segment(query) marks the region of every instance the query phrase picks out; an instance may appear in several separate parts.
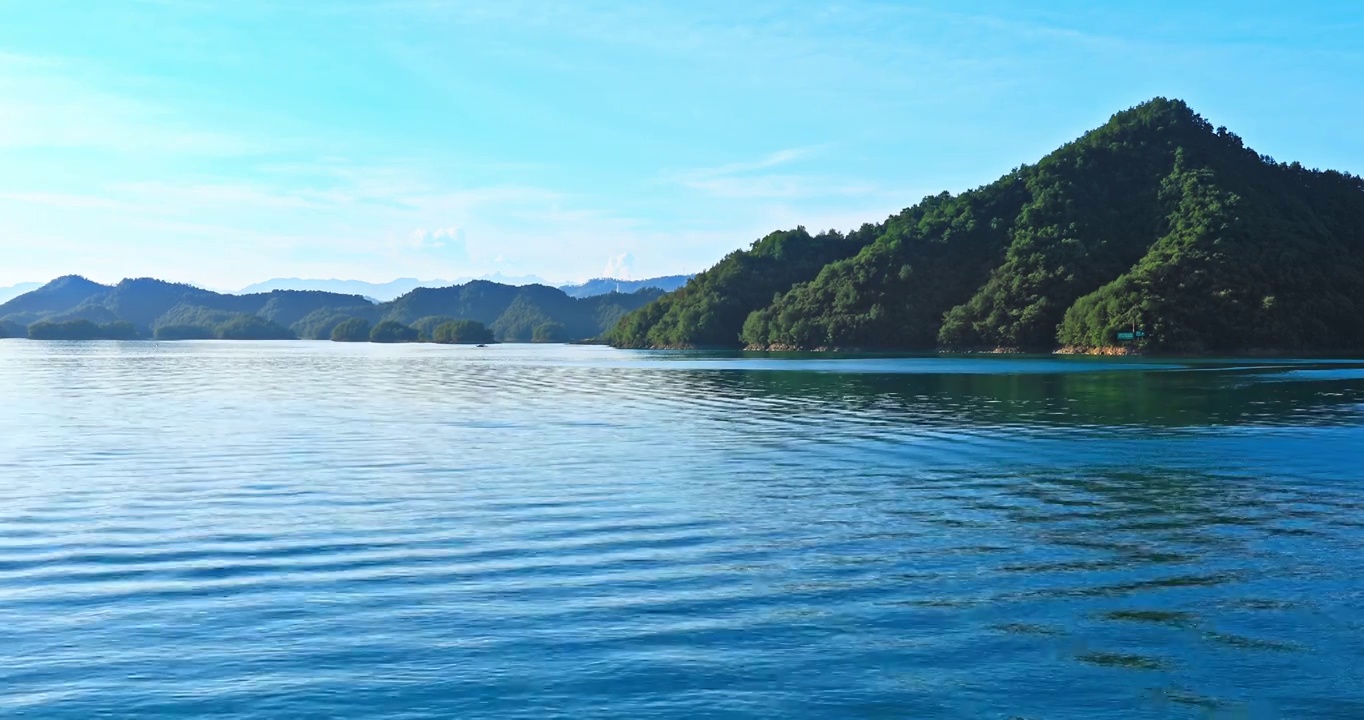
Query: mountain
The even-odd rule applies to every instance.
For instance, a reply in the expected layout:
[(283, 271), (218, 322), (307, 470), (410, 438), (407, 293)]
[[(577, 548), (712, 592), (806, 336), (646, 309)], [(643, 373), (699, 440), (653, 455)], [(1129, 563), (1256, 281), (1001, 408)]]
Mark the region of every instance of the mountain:
[(462, 278), (454, 280), (420, 280), (413, 278), (401, 278), (385, 283), (372, 283), (358, 280), (277, 278), (255, 284), (241, 290), (242, 294), (269, 292), (276, 290), (308, 290), (365, 296), (377, 303), (392, 300), (415, 289), (445, 287), (478, 279), (482, 279), (509, 285), (543, 284), (543, 280), (533, 276), (505, 276), (499, 273), (479, 278)]
[(596, 278), (580, 284), (562, 286), (558, 288), (573, 297), (583, 298), (613, 292), (630, 293), (647, 288), (655, 288), (668, 293), (683, 286), (694, 275), (672, 275), (640, 280), (622, 280), (611, 278)]
[[(401, 278), (385, 283), (372, 283), (359, 280), (276, 278), (249, 286), (239, 292), (243, 294), (261, 293), (279, 290), (310, 290), (363, 296), (377, 303), (390, 301), (419, 288), (441, 288), (481, 280), (512, 286), (545, 285), (543, 280), (535, 276), (508, 276), (493, 274), (476, 278), (467, 277), (454, 280), (421, 280), (414, 278)], [(593, 279), (581, 284), (566, 285), (559, 288), (571, 297), (582, 298), (616, 292), (628, 294), (647, 288), (655, 288), (667, 292), (681, 287), (692, 276), (688, 275), (677, 275), (635, 281), (606, 278)]]
[(14, 328), (44, 323), (58, 324), (82, 321), (103, 325), (129, 323), (140, 334), (151, 335), (164, 326), (184, 325), (188, 316), (201, 323), (206, 316), (214, 319), (204, 332), (244, 327), (261, 331), (271, 337), (286, 337), (290, 325), (322, 307), (368, 303), (363, 297), (311, 291), (278, 291), (240, 295), (223, 294), (188, 285), (147, 278), (127, 279), (113, 286), (99, 284), (78, 276), (65, 276), (0, 305), (0, 321), (6, 325), (8, 334), (14, 334)]
[(757, 241), (747, 250), (734, 251), (715, 266), (697, 275), (682, 288), (628, 316), (606, 336), (608, 340), (620, 347), (671, 347), (736, 345), (746, 316), (798, 282), (810, 280), (831, 262), (851, 256), (867, 245), (881, 231), (878, 226), (865, 225), (862, 229), (846, 236), (833, 231), (811, 236), (803, 227), (790, 231), (777, 231)]
[(1114, 115), (1109, 122), (1030, 165), (1020, 167), (992, 183), (958, 195), (934, 195), (877, 225), (848, 234), (777, 233), (721, 261), (680, 289), (628, 316), (607, 335), (614, 344), (626, 347), (712, 345), (766, 348), (968, 349), (987, 348), (1104, 351), (1120, 343), (1118, 333), (1141, 331), (1136, 347), (1152, 351), (1201, 353), (1267, 350), (1286, 352), (1364, 351), (1364, 179), (1280, 162), (1254, 152), (1226, 128), (1215, 128), (1182, 101), (1159, 98)]
[(41, 319), (48, 315), (80, 306), (96, 296), (108, 292), (111, 288), (88, 280), (78, 276), (64, 276), (34, 290), (23, 294), (0, 305), (0, 319), (7, 319), (25, 324)]
[(21, 283), (16, 285), (7, 287), (0, 287), (0, 303), (6, 302), (18, 296), (35, 290), (43, 285), (40, 283)]
[(63, 338), (154, 336), (164, 339), (218, 338), (244, 339), (329, 338), (336, 325), (355, 317), (376, 324), (388, 320), (410, 325), (429, 335), (439, 320), (474, 320), (487, 324), (501, 341), (570, 341), (597, 337), (628, 313), (659, 297), (663, 293), (653, 288), (630, 294), (614, 293), (579, 299), (544, 285), (512, 286), (481, 280), (443, 288), (417, 288), (392, 301), (376, 305), (360, 295), (307, 290), (284, 290), (234, 295), (149, 278), (129, 279), (109, 287), (78, 276), (66, 276), (0, 305), (0, 337), (25, 336)]
[(498, 340), (515, 342), (584, 340), (597, 337), (615, 325), (623, 316), (662, 296), (660, 289), (646, 289), (631, 293), (611, 293), (584, 298), (573, 298), (559, 289), (542, 285), (513, 286), (481, 280), (475, 280), (464, 284), (440, 288), (418, 288), (392, 301), (375, 306), (350, 305), (325, 308), (302, 319), (292, 327), (303, 338), (328, 339), (336, 326), (352, 318), (359, 318), (374, 324), (385, 321), (395, 321), (418, 328), (425, 334), (442, 322), (452, 320), (473, 320), (488, 326)]

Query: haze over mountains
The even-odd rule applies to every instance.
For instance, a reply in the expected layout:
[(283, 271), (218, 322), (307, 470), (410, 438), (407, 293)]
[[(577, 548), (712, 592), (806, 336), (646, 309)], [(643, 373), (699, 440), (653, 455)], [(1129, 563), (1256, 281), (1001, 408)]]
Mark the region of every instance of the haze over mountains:
[(0, 287), (0, 303), (4, 303), (18, 296), (36, 289), (42, 286), (42, 283), (33, 282), (29, 282), (7, 287)]
[[(467, 277), (453, 280), (401, 278), (385, 283), (372, 283), (358, 280), (326, 279), (275, 278), (243, 288), (238, 294), (247, 294), (286, 290), (304, 290), (359, 295), (381, 302), (392, 300), (418, 288), (439, 288), (481, 280), (510, 286), (549, 285), (537, 276), (509, 276), (494, 274), (477, 278)], [(616, 292), (631, 293), (644, 288), (655, 288), (665, 291), (675, 290), (686, 282), (692, 275), (677, 275), (640, 280), (623, 280), (611, 278), (592, 279), (584, 283), (559, 286), (568, 295), (579, 298)]]
[(583, 298), (615, 292), (624, 293), (631, 293), (650, 288), (670, 292), (684, 286), (695, 274), (687, 274), (657, 277), (641, 280), (623, 280), (611, 278), (596, 278), (580, 284), (559, 286), (561, 290), (573, 297)]
[(608, 335), (620, 347), (746, 346), (756, 348), (1011, 349), (1105, 351), (1125, 340), (1148, 350), (1198, 353), (1268, 350), (1284, 352), (1343, 352), (1364, 350), (1364, 179), (1276, 161), (1245, 146), (1238, 136), (1205, 120), (1182, 101), (1159, 98), (1114, 115), (1108, 123), (1040, 159), (970, 192), (932, 196), (878, 224), (865, 224), (857, 231), (810, 234), (803, 228), (773, 233), (699, 274), (687, 286), (633, 313)]
[(340, 279), (274, 278), (242, 288), (236, 294), (248, 294), (286, 290), (301, 290), (360, 295), (382, 302), (392, 300), (419, 287), (445, 287), (480, 280), (515, 286), (549, 283), (536, 276), (507, 276), (495, 274), (481, 277), (464, 277), (451, 280), (436, 279), (422, 280), (415, 278), (400, 278), (384, 283), (375, 283), (358, 280)]

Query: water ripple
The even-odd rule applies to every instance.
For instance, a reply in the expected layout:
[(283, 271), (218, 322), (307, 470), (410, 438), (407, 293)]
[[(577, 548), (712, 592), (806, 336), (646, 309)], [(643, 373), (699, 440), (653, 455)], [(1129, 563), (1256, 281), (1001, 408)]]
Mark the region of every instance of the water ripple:
[(1364, 624), (1357, 620), (1364, 486), (1356, 461), (1364, 440), (1364, 377), (1358, 363), (1293, 361), (1271, 363), (991, 358), (794, 358), (624, 352), (588, 347), (349, 346), (326, 343), (1, 343), (0, 356), (0, 672), (0, 717), (718, 718), (949, 717), (1359, 717), (1364, 714)]

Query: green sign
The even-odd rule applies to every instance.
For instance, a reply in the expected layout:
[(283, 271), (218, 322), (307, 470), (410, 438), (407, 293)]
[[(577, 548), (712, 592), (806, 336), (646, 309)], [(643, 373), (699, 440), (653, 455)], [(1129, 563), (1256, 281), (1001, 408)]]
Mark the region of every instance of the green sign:
[(1120, 341), (1130, 341), (1134, 339), (1134, 332), (1119, 332), (1117, 335), (1117, 339)]

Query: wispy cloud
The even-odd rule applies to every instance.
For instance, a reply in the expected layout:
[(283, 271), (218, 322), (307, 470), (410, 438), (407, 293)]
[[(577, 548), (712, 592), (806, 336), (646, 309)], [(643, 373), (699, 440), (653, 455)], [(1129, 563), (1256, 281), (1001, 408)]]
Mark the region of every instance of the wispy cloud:
[(265, 141), (226, 130), (215, 129), (206, 118), (187, 116), (173, 106), (110, 89), (114, 82), (98, 68), (66, 59), (0, 54), (0, 93), (5, 99), (0, 108), (0, 149), (77, 149), (165, 155), (236, 156), (263, 152), (268, 146)]
[[(636, 222), (592, 208), (585, 197), (532, 185), (497, 185), (454, 187), (420, 168), (397, 164), (366, 165), (333, 158), (316, 165), (297, 163), (228, 182), (212, 177), (179, 182), (96, 182), (79, 191), (27, 191), (0, 187), (0, 209), (23, 229), (0, 239), (1, 246), (41, 232), (52, 238), (41, 245), (54, 267), (47, 274), (90, 269), (55, 267), (81, 255), (73, 249), (101, 236), (111, 246), (136, 242), (140, 264), (154, 254), (172, 266), (174, 257), (196, 257), (215, 272), (180, 278), (231, 287), (259, 280), (262, 273), (277, 274), (287, 267), (299, 275), (351, 265), (353, 275), (382, 279), (389, 275), (431, 274), (453, 276), (483, 273), (498, 265), (520, 272), (571, 264), (582, 247), (630, 233)], [(146, 274), (125, 258), (108, 263), (93, 273)], [(230, 257), (220, 257), (224, 248), (234, 249)]]
[(683, 183), (686, 187), (703, 192), (712, 196), (738, 200), (747, 199), (796, 199), (806, 197), (830, 197), (862, 195), (880, 192), (876, 184), (817, 175), (769, 174), (755, 177), (729, 176), (690, 179)]
[(814, 147), (798, 147), (784, 149), (773, 152), (759, 159), (751, 161), (736, 162), (713, 167), (692, 169), (679, 174), (680, 177), (708, 177), (725, 176), (768, 169), (793, 163), (812, 156), (817, 152), (818, 148)]
[(818, 196), (823, 198), (874, 193), (878, 190), (874, 183), (839, 177), (825, 173), (771, 172), (816, 157), (826, 146), (809, 146), (778, 150), (754, 160), (741, 161), (665, 174), (665, 181), (715, 197), (737, 200), (792, 199)]
[(103, 209), (112, 210), (129, 208), (128, 204), (103, 196), (68, 193), (42, 192), (0, 192), (0, 202), (15, 203), (19, 204), (71, 209)]
[(389, 245), (400, 252), (425, 253), (438, 252), (446, 262), (467, 262), (469, 258), (467, 247), (467, 234), (463, 228), (448, 227), (430, 230), (419, 227), (404, 238), (393, 241)]

